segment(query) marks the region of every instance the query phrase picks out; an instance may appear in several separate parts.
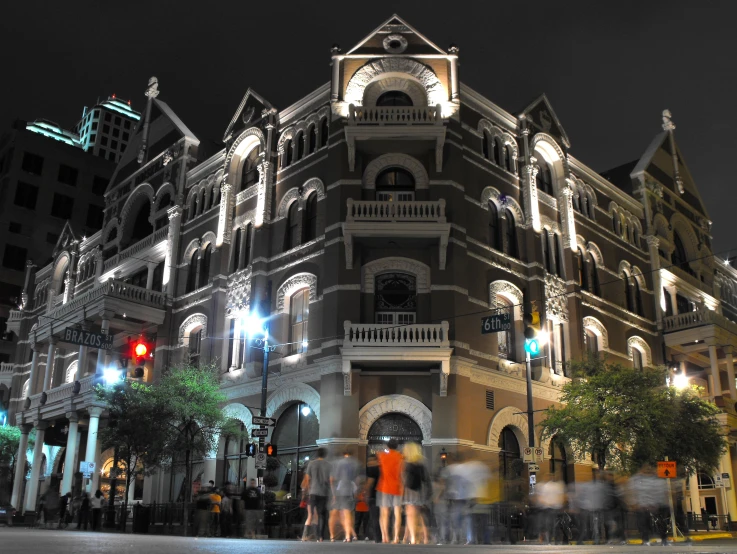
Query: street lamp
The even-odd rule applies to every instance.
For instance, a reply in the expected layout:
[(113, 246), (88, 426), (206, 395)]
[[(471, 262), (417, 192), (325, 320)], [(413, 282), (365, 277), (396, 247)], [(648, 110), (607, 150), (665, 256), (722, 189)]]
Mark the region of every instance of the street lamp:
[(673, 386), (678, 389), (682, 390), (686, 389), (689, 385), (689, 378), (684, 372), (675, 374), (672, 380)]
[(112, 386), (120, 382), (123, 378), (123, 372), (116, 368), (112, 367), (108, 367), (103, 370), (103, 379), (107, 386)]

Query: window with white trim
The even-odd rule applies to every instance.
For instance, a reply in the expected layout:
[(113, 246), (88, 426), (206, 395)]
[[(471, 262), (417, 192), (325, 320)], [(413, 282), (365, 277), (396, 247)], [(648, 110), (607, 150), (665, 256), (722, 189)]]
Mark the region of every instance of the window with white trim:
[(393, 272), (378, 275), (375, 279), (375, 320), (376, 324), (399, 325), (414, 324), (416, 320), (417, 297), (416, 278), (412, 275), (404, 273)]
[(290, 313), (290, 334), (289, 338), (290, 346), (290, 353), (293, 354), (305, 352), (307, 348), (303, 346), (304, 341), (308, 340), (309, 299), (310, 288), (304, 288), (292, 294), (289, 301)]

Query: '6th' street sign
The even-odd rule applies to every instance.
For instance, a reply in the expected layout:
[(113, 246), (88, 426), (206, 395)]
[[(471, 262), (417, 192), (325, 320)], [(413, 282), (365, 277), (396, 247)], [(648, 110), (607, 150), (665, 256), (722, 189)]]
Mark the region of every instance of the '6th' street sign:
[(501, 313), (482, 318), (481, 327), (481, 334), (488, 334), (512, 330), (512, 323), (510, 313)]

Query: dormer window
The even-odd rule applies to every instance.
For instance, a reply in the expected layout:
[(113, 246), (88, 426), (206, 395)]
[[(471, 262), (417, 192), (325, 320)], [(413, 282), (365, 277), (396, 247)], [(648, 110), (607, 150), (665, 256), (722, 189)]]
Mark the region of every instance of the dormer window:
[(399, 107), (414, 106), (411, 97), (406, 93), (399, 91), (388, 91), (381, 94), (376, 101), (376, 105), (380, 107)]

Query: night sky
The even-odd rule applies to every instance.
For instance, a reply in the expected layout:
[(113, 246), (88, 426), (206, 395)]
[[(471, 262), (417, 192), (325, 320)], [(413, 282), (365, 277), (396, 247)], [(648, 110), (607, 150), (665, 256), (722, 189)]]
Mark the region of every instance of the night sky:
[(70, 128), (81, 114), (82, 107), (114, 92), (142, 110), (148, 76), (158, 76), (161, 96), (197, 135), (219, 141), (247, 87), (251, 86), (279, 108), (285, 108), (330, 79), (330, 46), (337, 42), (345, 52), (395, 12), (442, 48), (454, 42), (460, 47), (460, 79), (497, 104), (515, 114), (541, 93), (546, 92), (571, 141), (573, 155), (599, 172), (639, 157), (661, 127), (661, 111), (666, 107), (673, 113), (677, 140), (709, 211), (716, 250), (737, 255), (737, 240), (730, 225), (734, 221), (737, 112), (733, 106), (737, 81), (737, 34), (734, 30), (737, 2), (625, 1), (554, 2), (548, 1), (340, 2), (170, 1), (60, 2), (26, 0), (3, 3), (0, 25), (0, 58), (3, 75), (0, 129), (7, 129), (14, 119), (48, 118)]

